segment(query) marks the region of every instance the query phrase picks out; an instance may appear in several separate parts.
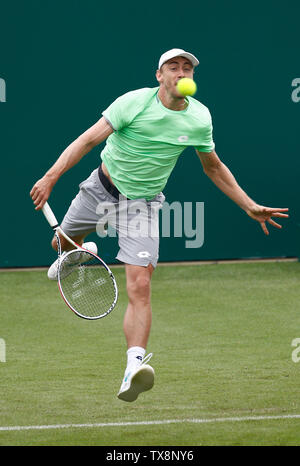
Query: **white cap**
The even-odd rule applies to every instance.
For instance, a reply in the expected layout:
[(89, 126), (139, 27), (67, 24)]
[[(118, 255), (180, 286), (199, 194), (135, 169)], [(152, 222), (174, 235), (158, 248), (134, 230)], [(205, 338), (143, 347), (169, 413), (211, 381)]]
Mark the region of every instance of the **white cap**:
[(197, 58), (192, 54), (183, 50), (183, 49), (174, 48), (164, 53), (160, 58), (158, 68), (159, 70), (165, 62), (175, 57), (179, 56), (184, 57), (191, 61), (191, 62), (194, 66), (198, 66), (199, 62)]

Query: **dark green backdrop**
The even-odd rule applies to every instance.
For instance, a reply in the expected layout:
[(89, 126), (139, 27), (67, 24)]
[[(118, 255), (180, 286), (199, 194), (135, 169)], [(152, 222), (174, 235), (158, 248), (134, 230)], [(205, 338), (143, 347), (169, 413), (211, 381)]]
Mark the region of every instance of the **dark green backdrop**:
[[(118, 96), (132, 89), (156, 86), (155, 73), (159, 56), (168, 49), (178, 47), (190, 50), (201, 60), (195, 78), (198, 84), (197, 98), (210, 108), (213, 117), (216, 151), (232, 171), (243, 188), (259, 203), (276, 207), (289, 207), (291, 216), (284, 224), (282, 232), (270, 227), (270, 237), (263, 236), (260, 226), (215, 188), (202, 171), (201, 165), (192, 149), (183, 152), (165, 190), (168, 201), (205, 201), (205, 239), (203, 247), (189, 250), (184, 247), (185, 238), (161, 239), (160, 261), (222, 259), (260, 257), (295, 256), (299, 251), (299, 155), (300, 102), (292, 101), (292, 80), (300, 77), (299, 56), (299, 31), (300, 3), (295, 1), (232, 2), (228, 1), (150, 1), (107, 2), (92, 0), (29, 1), (1, 2), (0, 60), (0, 77), (6, 81), (6, 102), (0, 102), (1, 200), (1, 240), (0, 267), (48, 265), (55, 256), (48, 245), (52, 234), (41, 213), (35, 212), (29, 194), (32, 185), (50, 166), (66, 146), (101, 116), (101, 112)], [(92, 151), (86, 158), (59, 181), (50, 198), (51, 204), (60, 220), (77, 190), (78, 184), (99, 162), (100, 146)], [(113, 263), (117, 247), (115, 239), (98, 240), (102, 257)]]

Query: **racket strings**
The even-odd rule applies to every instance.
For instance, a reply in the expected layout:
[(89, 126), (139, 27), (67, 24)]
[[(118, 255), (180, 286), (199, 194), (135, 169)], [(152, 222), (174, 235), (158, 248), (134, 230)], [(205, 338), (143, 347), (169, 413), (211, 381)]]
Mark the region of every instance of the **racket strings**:
[(64, 298), (72, 309), (79, 315), (89, 318), (98, 318), (107, 314), (112, 310), (116, 302), (116, 286), (113, 277), (100, 260), (88, 252), (78, 251), (74, 250), (61, 260), (59, 271), (59, 278), (60, 288)]

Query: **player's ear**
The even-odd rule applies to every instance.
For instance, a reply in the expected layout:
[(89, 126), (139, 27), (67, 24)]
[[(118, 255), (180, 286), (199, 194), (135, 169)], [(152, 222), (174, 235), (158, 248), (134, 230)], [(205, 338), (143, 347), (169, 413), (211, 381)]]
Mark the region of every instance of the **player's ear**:
[(159, 83), (163, 82), (162, 81), (162, 74), (160, 70), (157, 70), (156, 73), (156, 78)]

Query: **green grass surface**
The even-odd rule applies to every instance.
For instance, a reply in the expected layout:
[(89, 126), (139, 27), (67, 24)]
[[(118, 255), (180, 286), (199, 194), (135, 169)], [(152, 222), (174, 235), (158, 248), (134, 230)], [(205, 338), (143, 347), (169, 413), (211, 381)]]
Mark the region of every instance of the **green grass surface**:
[[(148, 350), (154, 353), (151, 363), (156, 371), (155, 385), (151, 391), (142, 394), (135, 403), (124, 403), (116, 398), (125, 367), (126, 349), (122, 329), (122, 322), (126, 301), (124, 268), (114, 268), (120, 291), (119, 305), (107, 318), (93, 322), (85, 321), (75, 316), (61, 300), (56, 283), (48, 281), (45, 271), (0, 272), (1, 305), (0, 310), (0, 337), (6, 342), (6, 362), (0, 362), (0, 426), (28, 426), (74, 424), (115, 423), (161, 420), (208, 419), (255, 416), (282, 416), (300, 413), (300, 364), (292, 361), (292, 340), (300, 337), (300, 306), (299, 293), (300, 263), (256, 263), (213, 265), (161, 266), (154, 272), (152, 285), (153, 323)], [(200, 423), (179, 422), (175, 424), (118, 426), (17, 431), (0, 431), (0, 445), (113, 445), (117, 446), (160, 445), (300, 445), (300, 419), (284, 419), (271, 419)]]

